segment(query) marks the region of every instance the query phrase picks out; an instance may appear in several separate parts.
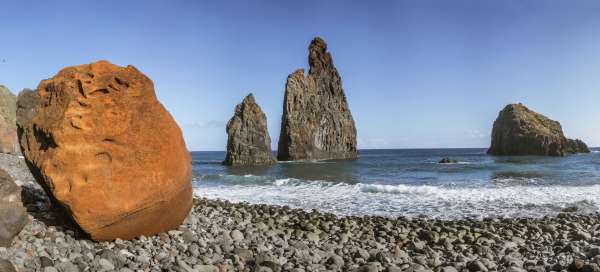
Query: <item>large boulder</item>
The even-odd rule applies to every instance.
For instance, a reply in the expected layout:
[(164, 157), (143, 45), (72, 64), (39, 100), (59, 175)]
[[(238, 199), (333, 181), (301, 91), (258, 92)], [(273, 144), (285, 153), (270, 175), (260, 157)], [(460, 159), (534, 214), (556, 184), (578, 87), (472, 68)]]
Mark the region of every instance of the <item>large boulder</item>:
[(4, 86), (0, 85), (0, 153), (19, 153), (19, 146), (17, 137), (16, 126), (16, 96), (12, 93)]
[(347, 159), (357, 158), (357, 141), (355, 124), (347, 102), (340, 77), (334, 65), (326, 44), (321, 38), (317, 37), (309, 45), (309, 61), (310, 69), (307, 77), (305, 77), (303, 68), (288, 76), (286, 84), (281, 130), (278, 146), (278, 159), (283, 161), (294, 160)]
[(8, 173), (1, 169), (0, 170), (0, 247), (10, 247), (14, 237), (20, 233), (20, 232), (29, 221), (26, 211), (21, 202), (21, 188), (17, 185), (15, 183)]
[(35, 91), (24, 90), (18, 97), (17, 119), (19, 138), (23, 154), (33, 174), (55, 203), (59, 203), (77, 224), (95, 240), (129, 239), (142, 235), (150, 235), (165, 231), (179, 226), (190, 210), (192, 203), (191, 172), (191, 157), (186, 148), (180, 129), (166, 109), (157, 100), (152, 81), (133, 66), (120, 67), (105, 61), (65, 68), (51, 79), (43, 80)]
[(224, 165), (240, 166), (261, 165), (269, 165), (277, 162), (271, 150), (271, 140), (268, 132), (266, 116), (256, 102), (253, 95), (249, 94), (242, 102), (235, 107), (234, 115), (227, 124), (226, 130), (228, 135), (227, 152)]
[(587, 146), (580, 140), (570, 140), (565, 137), (559, 122), (550, 119), (529, 109), (520, 103), (507, 105), (499, 114), (493, 125), (491, 146), (488, 150), (488, 154), (495, 155), (533, 155), (556, 156), (562, 156), (575, 153), (589, 152)]

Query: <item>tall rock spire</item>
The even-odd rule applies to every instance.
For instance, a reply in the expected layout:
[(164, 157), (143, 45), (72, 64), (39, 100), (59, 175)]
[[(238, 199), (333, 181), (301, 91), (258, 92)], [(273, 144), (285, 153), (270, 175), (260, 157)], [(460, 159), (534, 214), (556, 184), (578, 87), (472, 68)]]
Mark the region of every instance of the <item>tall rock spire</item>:
[(333, 63), (331, 55), (327, 50), (327, 45), (323, 39), (317, 37), (310, 42), (308, 59), (310, 68), (307, 78), (304, 74), (304, 70), (300, 69), (288, 76), (286, 84), (281, 130), (278, 146), (278, 159), (283, 161), (296, 160), (345, 159), (357, 158), (356, 130), (353, 118), (348, 105), (339, 74)]

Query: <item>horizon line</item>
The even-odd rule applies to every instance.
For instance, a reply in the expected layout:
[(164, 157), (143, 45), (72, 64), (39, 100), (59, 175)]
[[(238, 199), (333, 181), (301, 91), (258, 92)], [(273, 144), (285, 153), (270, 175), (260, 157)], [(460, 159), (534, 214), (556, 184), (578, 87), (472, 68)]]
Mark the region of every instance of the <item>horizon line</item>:
[[(370, 148), (358, 149), (358, 151), (365, 150), (363, 151), (374, 150), (425, 150), (446, 149), (489, 149), (489, 147), (438, 147), (432, 148), (426, 147), (428, 148)], [(190, 152), (227, 152), (227, 150), (187, 150)], [(587, 148), (593, 149), (600, 148), (600, 147), (589, 147)], [(278, 151), (276, 150), (272, 150), (273, 153)]]

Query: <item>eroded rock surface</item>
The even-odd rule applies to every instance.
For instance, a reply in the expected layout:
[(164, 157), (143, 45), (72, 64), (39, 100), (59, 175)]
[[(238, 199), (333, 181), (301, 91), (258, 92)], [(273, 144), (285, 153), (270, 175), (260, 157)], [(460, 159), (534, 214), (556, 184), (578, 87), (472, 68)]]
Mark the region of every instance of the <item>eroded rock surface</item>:
[(5, 86), (0, 85), (0, 153), (19, 153), (19, 146), (17, 137), (16, 126), (16, 96), (9, 91)]
[(493, 125), (491, 146), (488, 151), (488, 154), (495, 155), (533, 155), (562, 156), (575, 153), (590, 152), (586, 145), (580, 140), (572, 140), (565, 137), (559, 122), (550, 119), (529, 109), (520, 103), (507, 105), (499, 114)]
[(339, 74), (334, 65), (326, 44), (322, 39), (317, 37), (309, 45), (309, 61), (310, 69), (306, 78), (303, 69), (298, 70), (287, 77), (281, 131), (278, 146), (278, 159), (283, 161), (294, 160), (349, 159), (357, 157), (357, 141), (355, 124), (348, 105)]
[(35, 91), (25, 90), (19, 95), (17, 114), (19, 138), (24, 156), (33, 174), (55, 203), (61, 204), (65, 211), (94, 240), (130, 239), (142, 235), (150, 235), (177, 227), (189, 212), (192, 204), (191, 173), (191, 159), (184, 142), (181, 131), (166, 109), (157, 101), (152, 81), (133, 66), (120, 67), (104, 61), (90, 64), (65, 68), (51, 79), (43, 80)]
[(22, 230), (29, 220), (26, 211), (21, 202), (21, 189), (14, 181), (6, 171), (0, 169), (0, 247), (9, 247), (11, 244), (14, 237)]
[(249, 94), (242, 102), (236, 106), (234, 116), (229, 120), (226, 130), (228, 135), (227, 152), (224, 164), (235, 166), (268, 165), (276, 163), (275, 158), (271, 150), (271, 140), (268, 131), (266, 116), (256, 102), (253, 95)]

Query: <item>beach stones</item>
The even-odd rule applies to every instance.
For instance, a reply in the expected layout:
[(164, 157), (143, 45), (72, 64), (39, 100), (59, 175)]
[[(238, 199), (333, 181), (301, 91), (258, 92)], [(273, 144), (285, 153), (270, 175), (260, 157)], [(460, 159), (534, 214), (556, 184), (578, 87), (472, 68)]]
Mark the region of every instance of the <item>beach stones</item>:
[(16, 96), (9, 91), (5, 86), (0, 85), (0, 153), (19, 153), (19, 146), (17, 138), (15, 115), (16, 109)]
[(533, 111), (521, 104), (509, 104), (499, 114), (493, 125), (491, 146), (488, 150), (488, 154), (495, 155), (534, 155), (563, 156), (567, 154), (590, 152), (586, 145), (580, 140), (571, 140), (566, 138), (563, 133), (560, 123)]
[(52, 78), (42, 81), (36, 91), (24, 90), (18, 97), (17, 121), (20, 143), (26, 160), (37, 180), (56, 203), (60, 204), (71, 218), (95, 240), (129, 239), (142, 235), (150, 235), (174, 228), (180, 225), (190, 210), (192, 203), (191, 174), (191, 159), (184, 142), (180, 128), (156, 98), (152, 81), (133, 66), (120, 67), (105, 61), (65, 68)]
[(288, 76), (286, 84), (281, 131), (278, 146), (278, 159), (283, 161), (296, 160), (341, 159), (351, 159), (357, 157), (357, 141), (355, 124), (346, 99), (340, 76), (334, 65), (325, 41), (318, 37), (309, 44), (309, 61), (310, 69), (306, 78), (302, 68)]
[(276, 160), (271, 150), (271, 140), (268, 132), (266, 116), (256, 102), (253, 95), (249, 94), (242, 102), (236, 106), (234, 115), (228, 122), (226, 129), (228, 136), (226, 159), (222, 164), (235, 166), (268, 165), (276, 163)]
[(0, 247), (9, 247), (11, 244), (14, 237), (22, 230), (29, 220), (26, 211), (21, 202), (21, 189), (13, 180), (6, 171), (0, 169)]

